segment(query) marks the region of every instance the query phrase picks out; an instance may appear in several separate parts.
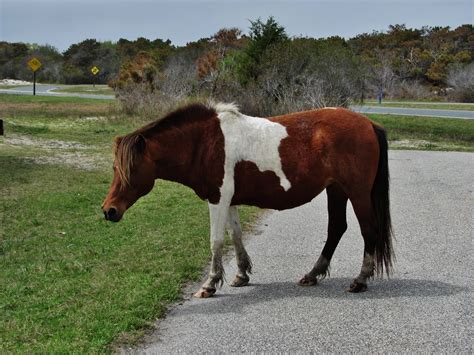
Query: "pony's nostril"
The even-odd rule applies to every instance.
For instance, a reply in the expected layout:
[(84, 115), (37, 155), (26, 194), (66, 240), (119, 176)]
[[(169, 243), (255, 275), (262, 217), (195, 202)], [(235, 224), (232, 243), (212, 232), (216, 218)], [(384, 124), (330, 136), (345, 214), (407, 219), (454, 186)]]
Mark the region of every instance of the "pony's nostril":
[(116, 216), (117, 211), (116, 210), (116, 209), (112, 207), (113, 208), (110, 208), (107, 212), (109, 218), (114, 218), (112, 217)]

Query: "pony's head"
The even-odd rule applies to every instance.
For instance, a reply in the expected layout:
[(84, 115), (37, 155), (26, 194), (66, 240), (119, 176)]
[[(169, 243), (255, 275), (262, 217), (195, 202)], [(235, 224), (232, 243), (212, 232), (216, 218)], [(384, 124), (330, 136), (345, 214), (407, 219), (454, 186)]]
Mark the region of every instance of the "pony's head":
[(114, 177), (108, 193), (103, 203), (102, 208), (106, 220), (117, 222), (121, 219), (125, 211), (137, 201), (142, 196), (146, 195), (154, 187), (155, 173), (155, 164), (148, 153), (147, 140), (142, 134), (137, 133), (133, 133), (123, 137), (118, 137), (115, 139), (114, 152), (115, 156), (114, 165)]

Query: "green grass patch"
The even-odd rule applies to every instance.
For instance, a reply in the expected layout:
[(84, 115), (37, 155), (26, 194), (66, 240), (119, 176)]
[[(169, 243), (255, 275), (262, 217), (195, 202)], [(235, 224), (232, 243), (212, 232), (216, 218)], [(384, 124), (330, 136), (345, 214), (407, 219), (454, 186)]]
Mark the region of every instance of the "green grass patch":
[(29, 85), (0, 85), (0, 89), (14, 89), (23, 87), (27, 87)]
[(119, 114), (118, 104), (116, 100), (91, 99), (78, 97), (35, 96), (29, 95), (20, 95), (0, 94), (0, 117), (7, 119), (13, 117), (23, 117), (29, 119), (41, 119), (37, 122), (54, 117), (64, 118), (69, 117), (109, 116)]
[(474, 151), (474, 120), (438, 118), (409, 116), (398, 116), (390, 115), (370, 114), (368, 117), (384, 126), (388, 132), (388, 138), (391, 143), (391, 148), (417, 149), (428, 150), (446, 150), (469, 151)]
[(55, 96), (43, 96), (39, 95), (35, 96), (31, 95), (20, 95), (4, 94), (0, 94), (0, 103), (13, 103), (17, 104), (32, 103), (43, 103), (51, 105), (55, 105), (69, 103), (74, 103), (83, 104), (90, 103), (94, 104), (105, 103), (109, 103), (110, 101), (114, 101), (114, 99), (96, 99), (77, 97)]
[[(0, 352), (102, 352), (120, 333), (142, 329), (163, 313), (167, 304), (180, 298), (180, 290), (185, 281), (198, 279), (209, 258), (207, 205), (195, 197), (192, 191), (179, 185), (160, 181), (152, 193), (140, 200), (125, 216), (124, 222), (113, 224), (105, 221), (99, 208), (110, 183), (111, 174), (107, 172), (87, 172), (59, 166), (37, 165), (25, 159), (0, 155), (0, 173), (2, 224), (0, 247)], [(244, 220), (248, 220), (248, 213), (244, 213)]]

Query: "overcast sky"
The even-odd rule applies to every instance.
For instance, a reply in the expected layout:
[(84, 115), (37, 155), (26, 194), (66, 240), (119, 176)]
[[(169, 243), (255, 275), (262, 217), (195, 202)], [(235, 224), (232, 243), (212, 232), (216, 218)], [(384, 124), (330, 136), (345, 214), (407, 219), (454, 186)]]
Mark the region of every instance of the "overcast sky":
[(53, 45), (62, 51), (66, 49), (72, 44), (88, 38), (116, 41), (120, 38), (134, 39), (138, 37), (169, 39), (176, 45), (182, 45), (203, 37), (208, 37), (223, 27), (238, 27), (247, 33), (250, 19), (266, 18), (272, 14), (286, 29), (287, 33), (292, 36), (326, 37), (336, 35), (348, 38), (364, 32), (386, 30), (389, 24), (405, 24), (409, 27), (434, 26), (445, 26), (456, 27), (462, 24), (472, 24), (474, 15), (473, 5), (474, 0), (404, 0), (367, 0), (363, 1), (335, 0), (298, 0), (253, 0), (237, 1), (227, 0), (213, 1), (113, 0), (0, 0), (0, 40), (30, 42)]

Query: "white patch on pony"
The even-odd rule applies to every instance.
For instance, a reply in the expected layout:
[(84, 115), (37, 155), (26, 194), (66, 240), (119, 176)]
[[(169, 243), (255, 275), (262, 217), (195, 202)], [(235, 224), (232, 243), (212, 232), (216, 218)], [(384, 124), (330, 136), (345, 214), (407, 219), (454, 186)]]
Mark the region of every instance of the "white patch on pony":
[[(233, 104), (217, 104), (215, 107), (220, 121), (220, 125), (224, 136), (225, 152), (224, 182), (221, 188), (221, 195), (222, 197), (229, 193), (233, 196), (234, 188), (234, 173), (235, 165), (241, 161), (249, 161), (255, 163), (258, 168), (261, 172), (268, 171), (274, 172), (280, 180), (280, 184), (286, 192), (291, 188), (291, 184), (282, 170), (282, 164), (278, 149), (282, 140), (288, 136), (286, 129), (283, 125), (273, 122), (268, 119), (248, 116), (241, 114)], [(229, 185), (233, 186), (230, 192)]]
[(339, 108), (337, 107), (324, 107), (323, 109), (337, 110)]

